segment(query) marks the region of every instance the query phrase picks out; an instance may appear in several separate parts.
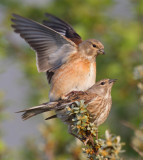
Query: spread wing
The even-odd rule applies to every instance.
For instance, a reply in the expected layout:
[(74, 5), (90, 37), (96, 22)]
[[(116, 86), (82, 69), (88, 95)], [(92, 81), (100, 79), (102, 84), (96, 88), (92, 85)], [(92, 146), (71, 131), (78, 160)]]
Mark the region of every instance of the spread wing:
[(11, 26), (13, 27), (15, 32), (19, 33), (21, 37), (25, 39), (29, 44), (36, 52), (36, 56), (37, 66), (39, 72), (45, 72), (49, 70), (56, 69), (66, 62), (69, 56), (77, 51), (77, 48), (75, 43), (68, 39), (63, 35), (52, 29), (47, 26), (45, 26), (34, 21), (20, 16), (15, 14), (13, 14), (13, 18), (14, 17), (11, 21), (15, 23)]
[(43, 24), (51, 28), (61, 34), (65, 36), (71, 40), (76, 44), (78, 44), (82, 42), (82, 39), (81, 38), (69, 24), (58, 18), (48, 13), (45, 14), (48, 19), (49, 20), (45, 20), (44, 19)]

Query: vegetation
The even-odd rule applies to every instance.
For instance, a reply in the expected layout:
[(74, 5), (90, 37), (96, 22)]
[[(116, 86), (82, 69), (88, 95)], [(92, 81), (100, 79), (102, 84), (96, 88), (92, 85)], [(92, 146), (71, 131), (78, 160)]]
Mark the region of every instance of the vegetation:
[[(48, 100), (48, 87), (45, 74), (38, 74), (35, 63), (35, 57), (33, 52), (27, 44), (23, 42), (19, 42), (14, 36), (10, 20), (13, 12), (40, 22), (46, 17), (43, 16), (45, 12), (51, 13), (65, 20), (73, 26), (77, 32), (81, 35), (83, 39), (95, 38), (101, 41), (105, 46), (106, 55), (97, 57), (97, 80), (105, 78), (117, 78), (118, 80), (112, 91), (113, 105), (107, 121), (99, 127), (99, 137), (104, 140), (104, 147), (106, 144), (106, 140), (109, 139), (115, 140), (120, 145), (120, 138), (115, 136), (112, 137), (106, 130), (110, 130), (110, 132), (120, 136), (124, 143), (123, 150), (127, 151), (121, 154), (122, 159), (134, 159), (140, 160), (143, 156), (143, 133), (142, 129), (143, 105), (143, 32), (143, 1), (127, 0), (130, 9), (126, 11), (124, 16), (119, 16), (114, 9), (117, 4), (116, 4), (114, 0), (71, 0), (58, 0), (48, 1), (43, 5), (36, 5), (36, 3), (31, 4), (25, 1), (13, 0), (0, 1), (0, 11), (1, 15), (0, 24), (0, 38), (0, 60), (13, 59), (20, 63), (21, 70), (25, 73), (25, 77), (29, 82), (31, 88), (31, 92), (29, 97), (30, 106), (39, 104)], [(5, 134), (2, 127), (0, 125), (0, 159), (5, 160), (42, 160), (64, 160), (68, 159), (81, 160), (87, 159), (81, 148), (83, 147), (79, 141), (75, 141), (73, 137), (66, 132), (67, 128), (61, 121), (57, 120), (47, 122), (45, 121), (39, 125), (39, 130), (36, 131), (40, 133), (43, 140), (38, 145), (32, 137), (27, 137), (25, 144), (21, 144), (21, 147), (16, 151), (8, 147), (3, 140), (3, 135)], [(2, 89), (0, 89), (0, 123), (9, 118), (5, 115), (5, 111), (7, 104), (4, 100), (4, 94)], [(6, 71), (3, 65), (0, 69), (0, 74)], [(102, 137), (105, 133), (105, 138)]]

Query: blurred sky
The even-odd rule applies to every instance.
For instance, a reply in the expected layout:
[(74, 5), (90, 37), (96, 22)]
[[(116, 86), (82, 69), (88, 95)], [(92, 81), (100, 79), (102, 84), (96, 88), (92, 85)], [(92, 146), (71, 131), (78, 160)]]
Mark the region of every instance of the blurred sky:
[[(28, 81), (24, 76), (24, 74), (20, 68), (20, 64), (18, 64), (18, 62), (13, 59), (5, 59), (7, 60), (0, 61), (0, 72), (2, 72), (0, 75), (0, 88), (4, 93), (4, 101), (8, 102), (7, 103), (7, 106), (4, 112), (9, 116), (9, 119), (3, 122), (2, 127), (4, 134), (3, 136), (4, 140), (9, 147), (16, 147), (20, 145), (25, 138), (27, 136), (31, 136), (40, 137), (39, 133), (37, 129), (38, 125), (43, 122), (43, 119), (39, 117), (34, 119), (34, 120), (30, 119), (29, 121), (22, 121), (19, 114), (17, 114), (14, 112), (23, 109), (29, 104), (28, 101), (28, 96), (30, 93), (30, 85)], [(115, 0), (115, 6), (109, 9), (107, 14), (110, 16), (114, 16), (116, 18), (126, 19), (125, 18), (129, 19), (133, 17), (133, 10), (130, 4), (129, 0)], [(40, 6), (44, 5), (47, 0), (24, 0), (26, 1), (22, 1), (22, 3), (30, 5), (40, 5)], [(0, 24), (2, 20), (5, 10), (0, 6)], [(19, 43), (24, 42), (19, 36), (12, 33), (12, 36), (18, 37), (17, 42)]]
[(38, 133), (37, 128), (40, 121), (31, 120), (27, 123), (26, 122), (21, 120), (20, 115), (22, 114), (17, 114), (14, 112), (24, 109), (28, 104), (28, 96), (30, 93), (30, 87), (28, 82), (24, 76), (24, 75), (20, 69), (20, 64), (13, 60), (7, 59), (8, 60), (0, 61), (0, 68), (5, 68), (3, 72), (0, 75), (0, 90), (4, 91), (4, 103), (5, 101), (7, 106), (4, 111), (7, 116), (8, 116), (7, 120), (3, 122), (2, 127), (4, 134), (4, 140), (9, 147), (11, 147), (15, 146), (15, 147), (21, 143), (21, 140), (24, 140), (26, 136), (38, 136)]

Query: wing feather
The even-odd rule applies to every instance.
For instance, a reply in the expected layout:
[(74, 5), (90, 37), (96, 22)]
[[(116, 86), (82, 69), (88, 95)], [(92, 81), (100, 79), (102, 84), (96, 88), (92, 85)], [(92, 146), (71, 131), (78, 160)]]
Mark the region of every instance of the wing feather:
[(45, 15), (48, 19), (49, 20), (45, 20), (44, 19), (43, 24), (53, 29), (59, 33), (65, 36), (70, 39), (76, 44), (78, 44), (82, 42), (82, 40), (80, 36), (76, 32), (69, 24), (60, 19), (55, 16), (52, 15), (48, 13), (45, 14)]
[(77, 51), (77, 48), (75, 44), (70, 40), (69, 40), (64, 36), (53, 30), (53, 29), (38, 23), (34, 21), (20, 16), (15, 14), (13, 14), (12, 22), (14, 22), (15, 23), (11, 26), (13, 27), (15, 32), (19, 33), (21, 37), (25, 39), (29, 44), (36, 52), (36, 56), (37, 66), (39, 72), (45, 72), (53, 68), (59, 67), (64, 63), (65, 63), (69, 56)]

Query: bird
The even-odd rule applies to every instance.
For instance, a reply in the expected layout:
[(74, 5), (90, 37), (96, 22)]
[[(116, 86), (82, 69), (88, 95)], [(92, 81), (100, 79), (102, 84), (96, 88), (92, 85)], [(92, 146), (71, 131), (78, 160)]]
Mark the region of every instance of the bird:
[(20, 34), (21, 37), (35, 50), (36, 54), (36, 62), (37, 68), (39, 72), (46, 72), (48, 82), (50, 83), (49, 100), (52, 102), (61, 99), (67, 98), (66, 95), (72, 91), (84, 91), (91, 87), (95, 83), (96, 79), (96, 57), (101, 54), (101, 55), (105, 54), (104, 49), (104, 45), (98, 40), (94, 39), (82, 40), (81, 38), (69, 24), (58, 18), (48, 13), (46, 13), (47, 20), (43, 20), (42, 24), (30, 19), (23, 17), (13, 13), (12, 23), (13, 21), (12, 27), (16, 33)]
[(23, 112), (22, 117), (23, 120), (26, 120), (36, 115), (41, 113), (50, 111), (54, 110), (56, 114), (50, 117), (46, 118), (46, 120), (47, 120), (58, 117), (60, 119), (65, 123), (68, 125), (68, 132), (76, 137), (78, 137), (74, 134), (73, 133), (71, 127), (73, 124), (72, 117), (69, 116), (69, 114), (67, 114), (67, 109), (66, 107), (71, 105), (78, 101), (83, 100), (84, 100), (85, 105), (87, 105), (87, 108), (86, 108), (89, 113), (90, 117), (90, 122), (94, 124), (94, 125), (98, 127), (99, 126), (106, 120), (109, 114), (112, 104), (111, 90), (114, 83), (118, 79), (104, 79), (97, 82), (90, 88), (84, 92), (75, 92), (77, 93), (72, 92), (69, 95), (68, 99), (64, 99), (58, 100), (54, 102), (47, 102), (37, 106), (27, 109), (20, 111), (17, 113)]

